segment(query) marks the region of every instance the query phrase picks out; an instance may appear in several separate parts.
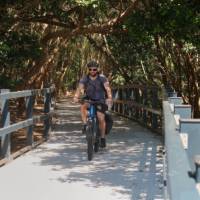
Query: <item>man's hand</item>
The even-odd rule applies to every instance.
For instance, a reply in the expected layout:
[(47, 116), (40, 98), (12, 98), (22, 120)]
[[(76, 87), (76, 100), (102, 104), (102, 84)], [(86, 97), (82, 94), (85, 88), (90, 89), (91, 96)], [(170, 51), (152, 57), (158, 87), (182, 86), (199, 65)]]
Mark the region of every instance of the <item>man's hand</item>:
[(74, 103), (78, 103), (79, 102), (81, 93), (85, 92), (84, 91), (84, 85), (80, 83), (79, 84), (79, 85), (74, 95), (73, 101)]
[(106, 103), (108, 107), (108, 110), (111, 110), (113, 103), (112, 99), (111, 98), (107, 98), (109, 99), (106, 99)]

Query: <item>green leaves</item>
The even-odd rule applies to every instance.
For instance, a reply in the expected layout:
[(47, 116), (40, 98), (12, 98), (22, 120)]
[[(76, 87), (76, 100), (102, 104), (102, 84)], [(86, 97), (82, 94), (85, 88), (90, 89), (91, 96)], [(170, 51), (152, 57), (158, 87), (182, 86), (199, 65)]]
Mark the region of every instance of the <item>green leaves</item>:
[(39, 58), (41, 54), (41, 48), (37, 36), (33, 34), (21, 32), (10, 32), (0, 36), (0, 62), (1, 66), (12, 68), (12, 67), (21, 68), (25, 67), (26, 66), (26, 62), (29, 58), (29, 60), (33, 60)]
[(77, 3), (83, 6), (93, 5), (93, 7), (96, 7), (98, 3), (98, 0), (75, 0), (76, 2)]
[[(101, 38), (100, 32), (106, 35), (108, 48), (112, 57), (116, 62), (118, 66), (112, 70), (115, 77), (116, 83), (123, 83), (129, 80), (140, 81), (145, 79), (141, 63), (143, 63), (145, 70), (150, 73), (158, 69), (158, 64), (155, 60), (166, 54), (167, 59), (159, 63), (161, 66), (167, 60), (166, 64), (175, 66), (171, 59), (172, 47), (164, 46), (166, 41), (171, 41), (183, 44), (184, 48), (182, 50), (187, 53), (195, 54), (198, 50), (200, 46), (199, 28), (200, 26), (200, 5), (198, 0), (189, 1), (181, 0), (139, 1), (140, 3), (124, 21), (119, 23), (109, 30), (110, 27), (105, 26), (106, 22), (111, 22), (126, 10), (131, 4), (131, 0), (122, 1), (108, 0), (58, 0), (24, 1), (20, 0), (14, 1), (1, 1), (0, 36), (0, 66), (4, 68), (7, 74), (11, 74), (13, 68), (18, 73), (31, 67), (42, 57), (43, 53), (48, 56), (44, 60), (49, 61), (48, 54), (51, 59), (54, 52), (55, 56), (49, 65), (56, 68), (56, 65), (63, 64), (65, 60), (70, 60), (70, 66), (74, 66), (68, 73), (70, 84), (75, 82), (78, 77), (83, 71), (82, 67), (89, 57), (96, 57), (105, 59), (102, 54), (101, 50), (93, 49), (92, 45), (88, 44), (87, 57), (83, 57), (85, 50), (82, 46), (84, 37), (79, 37), (81, 34), (85, 36), (91, 34), (93, 26), (98, 35), (98, 38)], [(161, 42), (161, 54), (159, 54), (154, 38), (160, 38)], [(58, 55), (65, 47), (70, 53), (58, 59)], [(107, 47), (103, 40), (98, 42), (105, 51)], [(102, 32), (95, 28), (103, 26)], [(44, 42), (44, 50), (41, 46), (40, 40)], [(141, 2), (148, 2), (144, 6)], [(62, 33), (60, 35), (54, 34), (58, 32)], [(110, 30), (114, 32), (110, 35)], [(73, 50), (69, 46), (73, 45)], [(89, 26), (90, 30), (86, 31)], [(109, 62), (108, 57), (106, 62)], [(68, 36), (73, 35), (74, 37)]]

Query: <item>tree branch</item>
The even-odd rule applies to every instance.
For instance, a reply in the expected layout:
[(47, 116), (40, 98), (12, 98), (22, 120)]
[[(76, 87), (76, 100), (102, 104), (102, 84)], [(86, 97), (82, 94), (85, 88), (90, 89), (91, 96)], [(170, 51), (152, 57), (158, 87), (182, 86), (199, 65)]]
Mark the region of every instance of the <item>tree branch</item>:
[(18, 17), (15, 18), (15, 21), (32, 22), (33, 23), (35, 22), (42, 23), (50, 25), (53, 25), (65, 28), (74, 28), (76, 27), (74, 23), (70, 22), (68, 24), (63, 22), (61, 22), (55, 19), (56, 17), (53, 15), (47, 15), (45, 16), (31, 17), (27, 18), (26, 16), (26, 18)]
[[(45, 23), (49, 23), (60, 26), (64, 28), (69, 28), (66, 30), (67, 29), (62, 30), (59, 30), (52, 33), (47, 34), (43, 39), (45, 41), (57, 37), (61, 37), (69, 39), (74, 36), (81, 35), (93, 34), (95, 33), (106, 34), (114, 32), (115, 30), (116, 25), (117, 25), (123, 22), (132, 12), (138, 5), (139, 0), (134, 0), (127, 9), (118, 16), (102, 24), (97, 24), (83, 25), (81, 22), (81, 26), (77, 27), (77, 26), (72, 27), (68, 27), (65, 23), (57, 22), (58, 21), (53, 22), (51, 21), (45, 20)], [(41, 21), (43, 20), (41, 19), (40, 19)], [(69, 29), (73, 28), (72, 29), (72, 30)]]

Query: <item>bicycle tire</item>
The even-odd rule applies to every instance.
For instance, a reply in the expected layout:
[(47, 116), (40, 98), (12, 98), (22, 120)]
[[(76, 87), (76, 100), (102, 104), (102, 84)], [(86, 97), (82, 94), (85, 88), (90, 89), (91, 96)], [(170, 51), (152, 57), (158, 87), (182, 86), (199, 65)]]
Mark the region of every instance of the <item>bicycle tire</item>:
[(94, 151), (96, 152), (98, 151), (97, 147), (98, 149), (97, 144), (95, 148), (96, 136), (97, 130), (96, 121), (94, 117), (88, 124), (87, 135), (86, 134), (87, 142), (87, 148), (88, 160), (91, 161), (93, 157), (93, 153)]
[(91, 161), (93, 157), (93, 130), (92, 123), (90, 122), (88, 122), (88, 125), (86, 131), (87, 148), (87, 150), (88, 160)]
[(92, 135), (88, 135), (87, 140), (87, 148), (88, 160), (91, 161), (93, 157), (93, 139)]
[(95, 127), (96, 135), (94, 147), (94, 151), (96, 154), (99, 150), (100, 142), (100, 132), (98, 122), (98, 118), (95, 123)]

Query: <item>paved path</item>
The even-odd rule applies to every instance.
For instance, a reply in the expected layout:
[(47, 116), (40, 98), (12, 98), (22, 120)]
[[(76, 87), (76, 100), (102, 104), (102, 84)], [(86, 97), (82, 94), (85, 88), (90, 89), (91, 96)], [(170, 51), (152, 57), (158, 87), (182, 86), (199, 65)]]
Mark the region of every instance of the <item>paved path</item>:
[(136, 123), (116, 117), (114, 121), (114, 127), (112, 132), (107, 139), (107, 152), (95, 154), (94, 158), (90, 163), (87, 159), (85, 138), (81, 133), (81, 123), (79, 113), (79, 106), (70, 104), (63, 100), (58, 103), (57, 117), (53, 135), (49, 141), (41, 145), (32, 151), (27, 153), (8, 164), (0, 168), (0, 199), (5, 200), (95, 200), (159, 200), (163, 199), (162, 168), (162, 155), (160, 151), (162, 144), (160, 137), (141, 127)]

